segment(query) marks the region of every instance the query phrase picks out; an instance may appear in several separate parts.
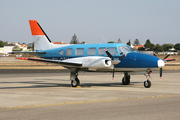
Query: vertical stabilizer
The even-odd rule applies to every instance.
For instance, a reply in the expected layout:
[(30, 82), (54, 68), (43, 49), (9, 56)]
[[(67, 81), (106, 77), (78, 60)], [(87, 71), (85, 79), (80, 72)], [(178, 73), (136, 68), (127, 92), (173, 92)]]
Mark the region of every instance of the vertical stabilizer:
[(50, 39), (49, 38), (43, 30), (36, 20), (29, 20), (29, 22), (31, 30), (32, 35), (34, 39), (33, 43), (34, 41), (35, 50), (44, 50), (51, 49), (53, 46), (53, 44), (52, 44)]

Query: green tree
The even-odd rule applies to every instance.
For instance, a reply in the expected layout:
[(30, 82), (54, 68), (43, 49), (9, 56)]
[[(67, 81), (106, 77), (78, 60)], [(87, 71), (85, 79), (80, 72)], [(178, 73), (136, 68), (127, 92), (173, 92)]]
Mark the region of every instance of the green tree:
[(110, 41), (107, 43), (117, 43), (114, 41)]
[(139, 51), (145, 51), (145, 48), (143, 47), (138, 48)]
[(178, 43), (174, 45), (174, 47), (176, 50), (180, 50), (180, 43)]
[(147, 39), (145, 45), (144, 46), (147, 50), (151, 50), (150, 51), (154, 49), (155, 45), (152, 43), (151, 43), (149, 39)]
[(34, 41), (32, 44), (32, 51), (34, 51)]
[(158, 44), (157, 43), (153, 50), (156, 52), (163, 52), (164, 51), (162, 46), (161, 46)]
[(134, 44), (136, 45), (140, 45), (140, 43), (138, 39), (135, 39)]
[(147, 39), (145, 45), (144, 43), (144, 47), (149, 48), (150, 48), (151, 43), (152, 44), (149, 39)]
[(22, 47), (21, 49), (20, 47), (16, 45), (16, 46), (13, 47), (12, 51), (22, 51)]
[(126, 44), (130, 46), (131, 46), (130, 38), (129, 40)]
[(80, 43), (76, 35), (77, 34), (74, 34), (70, 42), (70, 44), (80, 44)]
[(167, 44), (163, 44), (163, 46), (162, 46), (165, 52), (166, 51), (170, 51), (168, 50), (173, 48), (173, 45)]
[(122, 40), (121, 42), (120, 37), (117, 42), (118, 43), (122, 43)]
[(80, 43), (82, 44), (86, 44), (86, 42), (84, 41), (82, 42)]
[(151, 43), (150, 48), (149, 50), (153, 50), (155, 46), (156, 45), (152, 44)]
[(8, 42), (4, 42), (0, 40), (0, 47), (5, 47), (3, 46), (8, 44)]

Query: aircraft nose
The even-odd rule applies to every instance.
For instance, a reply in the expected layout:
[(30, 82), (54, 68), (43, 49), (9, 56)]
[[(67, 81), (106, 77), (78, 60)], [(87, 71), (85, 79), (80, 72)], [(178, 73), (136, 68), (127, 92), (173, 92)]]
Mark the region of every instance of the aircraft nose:
[(157, 64), (158, 62), (158, 67), (161, 68), (165, 65), (165, 62), (162, 60), (158, 60)]

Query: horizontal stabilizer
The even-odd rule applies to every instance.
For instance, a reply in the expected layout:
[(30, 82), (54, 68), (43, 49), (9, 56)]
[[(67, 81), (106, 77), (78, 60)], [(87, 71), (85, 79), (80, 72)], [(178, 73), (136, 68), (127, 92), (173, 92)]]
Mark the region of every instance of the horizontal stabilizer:
[(37, 54), (46, 54), (46, 52), (35, 52), (37, 51), (27, 52), (18, 51), (14, 51), (12, 52), (8, 52), (8, 54), (13, 54), (20, 53), (24, 53)]

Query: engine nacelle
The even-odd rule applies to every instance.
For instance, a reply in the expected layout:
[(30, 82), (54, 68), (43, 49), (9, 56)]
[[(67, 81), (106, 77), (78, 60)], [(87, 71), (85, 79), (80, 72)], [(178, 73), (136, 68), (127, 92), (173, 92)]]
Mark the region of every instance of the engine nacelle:
[(85, 57), (83, 61), (84, 65), (83, 67), (94, 68), (94, 69), (103, 68), (112, 68), (112, 64), (111, 59), (110, 59), (106, 57), (107, 58), (103, 57), (86, 57), (86, 59)]

